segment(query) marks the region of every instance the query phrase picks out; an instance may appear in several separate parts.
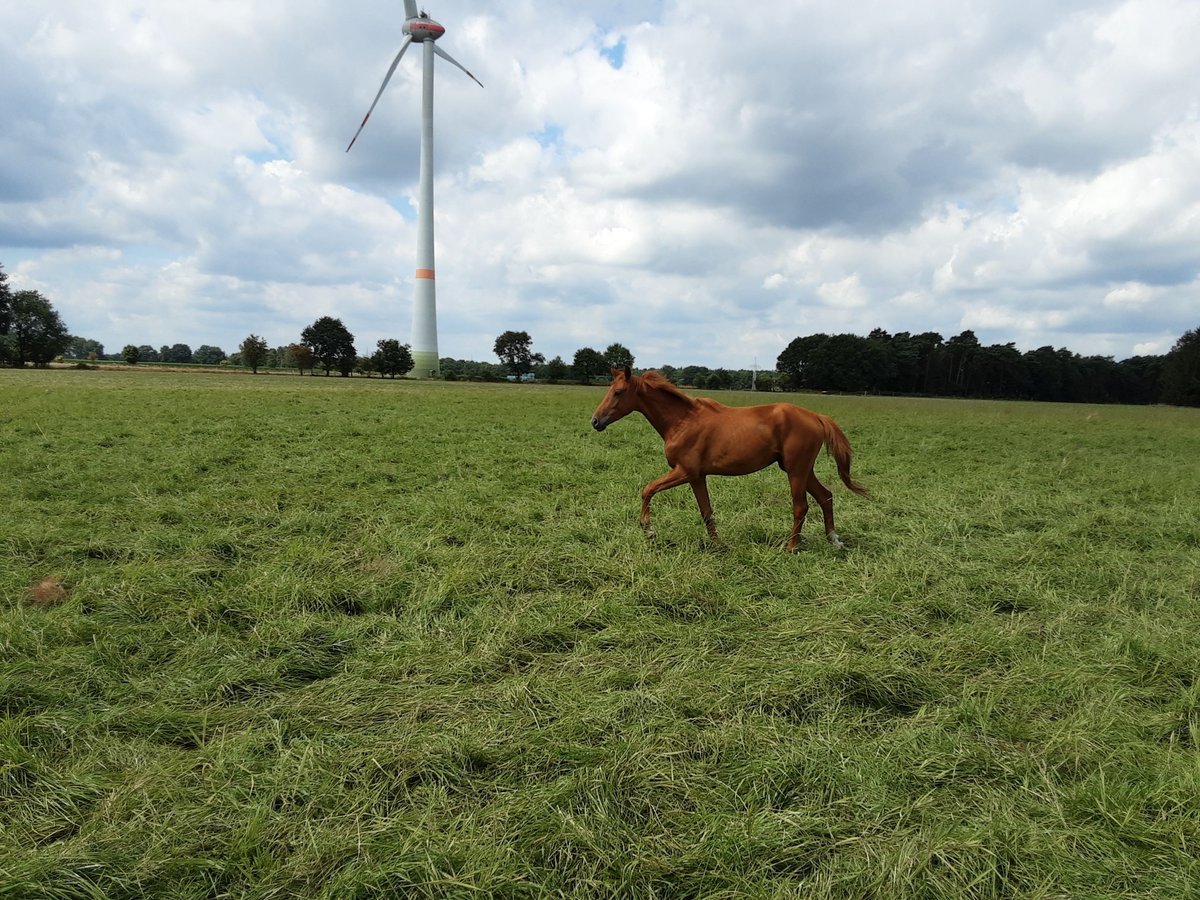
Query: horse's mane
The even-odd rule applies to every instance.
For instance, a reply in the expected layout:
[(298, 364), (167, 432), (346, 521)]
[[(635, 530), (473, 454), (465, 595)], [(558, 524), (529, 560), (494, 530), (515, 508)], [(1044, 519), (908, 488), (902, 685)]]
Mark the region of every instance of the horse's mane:
[(692, 403), (694, 399), (681, 390), (664, 376), (656, 370), (648, 370), (639, 377), (644, 387), (664, 392)]

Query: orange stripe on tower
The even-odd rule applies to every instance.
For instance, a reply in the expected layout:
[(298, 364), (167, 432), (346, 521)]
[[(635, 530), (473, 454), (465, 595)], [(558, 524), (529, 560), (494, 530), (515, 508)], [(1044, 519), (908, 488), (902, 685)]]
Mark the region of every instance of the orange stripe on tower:
[(424, 279), (435, 280), (435, 274), (433, 269), (416, 269), (415, 276), (419, 279)]

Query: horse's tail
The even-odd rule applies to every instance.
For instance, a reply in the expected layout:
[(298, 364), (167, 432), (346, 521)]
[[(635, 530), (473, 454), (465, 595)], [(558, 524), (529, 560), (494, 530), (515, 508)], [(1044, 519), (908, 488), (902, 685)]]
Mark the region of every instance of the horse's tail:
[(848, 439), (837, 424), (830, 418), (823, 415), (818, 415), (824, 432), (824, 446), (831, 457), (835, 460), (839, 476), (847, 488), (860, 495), (867, 496), (868, 492), (867, 488), (853, 480), (850, 475), (852, 452)]

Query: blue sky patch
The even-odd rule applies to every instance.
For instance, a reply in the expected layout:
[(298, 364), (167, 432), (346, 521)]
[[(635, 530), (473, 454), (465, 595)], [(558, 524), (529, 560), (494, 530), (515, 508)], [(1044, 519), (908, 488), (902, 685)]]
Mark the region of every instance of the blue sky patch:
[(613, 68), (618, 70), (622, 68), (624, 63), (626, 50), (626, 40), (622, 36), (615, 44), (609, 47), (600, 47), (600, 54), (605, 57)]

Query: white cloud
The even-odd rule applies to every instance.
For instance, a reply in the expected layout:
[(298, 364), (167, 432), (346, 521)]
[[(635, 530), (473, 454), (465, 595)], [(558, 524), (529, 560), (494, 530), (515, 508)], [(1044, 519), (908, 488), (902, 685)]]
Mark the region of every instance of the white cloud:
[[(451, 66), (438, 67), (436, 117), (439, 319), (443, 354), (487, 359), (496, 333), (525, 328), (548, 356), (621, 340), (644, 362), (736, 366), (771, 362), (792, 336), (819, 331), (977, 331), (981, 340), (1127, 355), (1167, 350), (1200, 309), (1200, 108), (1191, 86), (1200, 82), (1200, 6), (1169, 0), (1075, 4), (874, 4), (869, 12), (824, 0), (730, 20), (727, 6), (713, 2), (482, 2), (462, 9), (430, 3), (448, 29), (442, 45), (486, 84), (483, 91)], [(283, 344), (319, 314), (341, 315), (365, 348), (381, 337), (408, 337), (413, 267), (420, 49), (408, 53), (353, 153), (343, 152), (399, 44), (401, 23), (393, 6), (346, 7), (319, 0), (208, 3), (62, 0), (49, 6), (0, 0), (8, 49), (1, 61), (0, 259), (16, 287), (37, 287), (53, 301), (73, 331), (107, 343), (214, 343), (229, 349), (252, 331)]]

